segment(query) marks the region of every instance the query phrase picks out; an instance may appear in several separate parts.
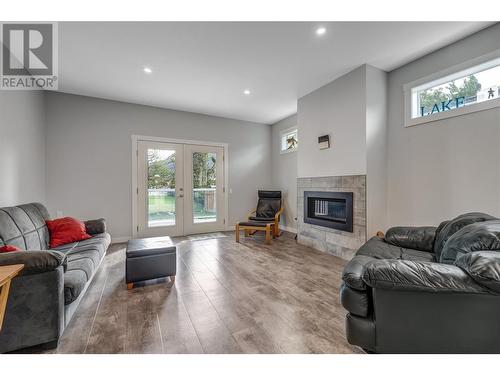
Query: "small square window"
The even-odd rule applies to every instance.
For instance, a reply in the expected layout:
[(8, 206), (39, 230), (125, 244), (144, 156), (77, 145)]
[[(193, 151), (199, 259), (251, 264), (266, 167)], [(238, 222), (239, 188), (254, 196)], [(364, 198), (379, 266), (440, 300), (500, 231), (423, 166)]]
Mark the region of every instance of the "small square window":
[(291, 129), (287, 129), (282, 131), (281, 134), (281, 147), (280, 152), (282, 153), (286, 153), (296, 151), (296, 150), (298, 146), (298, 132), (297, 128), (293, 128)]

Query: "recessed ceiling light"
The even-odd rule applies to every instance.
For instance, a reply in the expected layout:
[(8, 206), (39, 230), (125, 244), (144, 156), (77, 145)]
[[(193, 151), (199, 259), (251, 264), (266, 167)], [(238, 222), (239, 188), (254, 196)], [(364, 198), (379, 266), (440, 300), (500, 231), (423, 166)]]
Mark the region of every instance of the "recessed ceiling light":
[(251, 93), (251, 91), (247, 89), (246, 89), (243, 91), (244, 95), (250, 95)]
[(320, 28), (316, 29), (316, 34), (320, 36), (326, 33), (326, 28), (324, 27), (318, 27)]
[(152, 69), (148, 67), (144, 67), (143, 70), (145, 73), (150, 74), (152, 73)]

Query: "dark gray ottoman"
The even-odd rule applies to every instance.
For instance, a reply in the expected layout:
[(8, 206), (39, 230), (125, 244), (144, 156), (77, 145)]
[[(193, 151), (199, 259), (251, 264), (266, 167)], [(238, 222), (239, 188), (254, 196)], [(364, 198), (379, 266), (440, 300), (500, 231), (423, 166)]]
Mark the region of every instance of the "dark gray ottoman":
[(135, 283), (137, 282), (170, 276), (171, 281), (169, 287), (175, 282), (176, 268), (176, 247), (168, 236), (160, 237), (140, 239), (133, 239), (128, 241), (126, 253), (126, 281), (128, 289), (132, 289)]

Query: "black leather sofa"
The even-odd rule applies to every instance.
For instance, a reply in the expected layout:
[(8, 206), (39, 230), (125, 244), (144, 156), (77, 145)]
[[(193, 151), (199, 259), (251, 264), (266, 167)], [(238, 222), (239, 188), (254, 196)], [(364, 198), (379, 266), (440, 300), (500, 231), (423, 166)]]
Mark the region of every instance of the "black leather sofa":
[(346, 266), (342, 276), (343, 282), (340, 293), (341, 303), (348, 311), (346, 318), (346, 334), (348, 342), (369, 352), (382, 353), (500, 353), (500, 220), (484, 213), (468, 213), (434, 227), (395, 227), (388, 230), (384, 238), (373, 237), (359, 249), (355, 256)]
[(13, 279), (10, 289), (3, 326), (0, 332), (0, 353), (43, 344), (47, 349), (56, 347), (65, 327), (68, 325), (103, 259), (110, 243), (110, 236), (106, 231), (105, 219), (90, 220), (85, 222), (87, 233), (93, 237), (83, 241), (67, 244), (49, 250), (49, 232), (45, 223), (49, 218), (48, 210), (39, 202), (12, 207), (0, 207), (0, 246), (7, 244), (15, 246), (26, 251), (0, 254), (0, 265), (24, 264), (24, 268), (18, 276)]

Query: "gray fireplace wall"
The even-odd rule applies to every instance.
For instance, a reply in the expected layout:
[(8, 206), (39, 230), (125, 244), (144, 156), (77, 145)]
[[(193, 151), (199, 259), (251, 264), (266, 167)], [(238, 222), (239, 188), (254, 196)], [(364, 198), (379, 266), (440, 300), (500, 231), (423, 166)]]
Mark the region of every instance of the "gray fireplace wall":
[[(298, 218), (297, 222), (298, 232), (298, 242), (302, 244), (340, 257), (347, 260), (351, 259), (359, 248), (366, 240), (366, 175), (354, 175), (350, 176), (341, 176), (321, 177), (299, 178), (297, 180)], [(347, 232), (315, 225), (304, 223), (304, 191), (353, 192), (353, 232)]]

